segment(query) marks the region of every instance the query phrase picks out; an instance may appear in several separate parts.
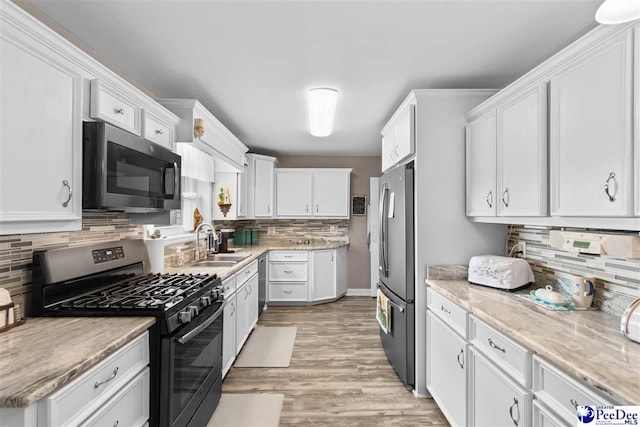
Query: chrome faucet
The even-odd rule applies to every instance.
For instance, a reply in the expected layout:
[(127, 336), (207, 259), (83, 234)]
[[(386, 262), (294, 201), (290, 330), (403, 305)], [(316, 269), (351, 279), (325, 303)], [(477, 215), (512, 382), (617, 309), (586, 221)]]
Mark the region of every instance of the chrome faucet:
[[(200, 260), (199, 237), (200, 230), (204, 227), (208, 227), (213, 236), (214, 243), (217, 239), (217, 236), (213, 226), (207, 223), (202, 223), (196, 228), (195, 235), (196, 233), (195, 240), (195, 260), (198, 261)], [(208, 254), (212, 252), (211, 244), (209, 240), (207, 242), (207, 246)]]

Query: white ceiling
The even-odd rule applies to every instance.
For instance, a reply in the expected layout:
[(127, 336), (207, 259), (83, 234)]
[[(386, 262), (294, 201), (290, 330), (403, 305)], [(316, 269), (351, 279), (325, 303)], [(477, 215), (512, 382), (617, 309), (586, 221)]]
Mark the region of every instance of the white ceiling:
[[(494, 1), (472, 0), (375, 1), (249, 0), (222, 1), (114, 0), (30, 0), (43, 12), (66, 28), (91, 49), (159, 97), (198, 99), (253, 151), (267, 154), (380, 155), (380, 130), (407, 93), (413, 88), (501, 88), (595, 26), (594, 13), (602, 0), (508, 0)], [(340, 92), (334, 131), (328, 138), (315, 138), (307, 132), (306, 89), (317, 86), (335, 87)]]

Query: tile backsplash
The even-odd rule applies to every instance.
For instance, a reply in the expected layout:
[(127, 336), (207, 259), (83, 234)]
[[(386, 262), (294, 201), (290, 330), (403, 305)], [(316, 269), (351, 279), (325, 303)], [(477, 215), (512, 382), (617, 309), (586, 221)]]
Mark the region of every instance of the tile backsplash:
[(32, 257), (34, 251), (79, 246), (102, 242), (115, 241), (123, 239), (143, 239), (143, 226), (131, 224), (129, 215), (120, 213), (83, 212), (82, 230), (67, 232), (8, 235), (0, 236), (0, 287), (7, 289), (11, 294), (13, 301), (21, 306), (17, 318), (30, 314), (31, 290), (31, 277)]
[[(214, 221), (215, 229), (230, 228), (237, 230), (257, 229), (259, 234), (259, 245), (273, 245), (277, 246), (288, 243), (295, 243), (300, 241), (320, 239), (334, 241), (349, 242), (349, 220), (345, 219), (330, 220), (308, 219), (262, 219), (258, 220)], [(164, 267), (176, 267), (179, 258), (185, 263), (195, 260), (195, 246), (193, 241), (171, 245), (167, 245), (164, 250)], [(273, 227), (275, 235), (269, 235), (269, 228)], [(202, 242), (200, 250), (206, 249), (206, 244)], [(176, 255), (180, 249), (180, 257)]]
[(526, 259), (530, 263), (536, 279), (536, 284), (542, 286), (549, 284), (555, 286), (560, 292), (570, 295), (570, 277), (574, 275), (595, 278), (597, 287), (594, 299), (594, 305), (599, 307), (604, 311), (617, 315), (621, 315), (625, 308), (636, 298), (640, 297), (640, 259), (628, 259), (603, 256), (572, 253), (550, 247), (549, 229), (539, 228), (527, 228), (523, 226), (515, 225), (511, 229), (508, 245), (509, 250), (519, 241), (526, 242)]

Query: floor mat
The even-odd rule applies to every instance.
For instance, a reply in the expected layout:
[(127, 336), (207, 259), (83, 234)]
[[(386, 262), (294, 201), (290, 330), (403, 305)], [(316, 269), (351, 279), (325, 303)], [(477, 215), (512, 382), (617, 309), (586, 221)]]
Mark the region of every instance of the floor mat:
[(212, 417), (206, 427), (278, 427), (284, 400), (284, 394), (247, 394), (223, 393), (219, 403)]
[(259, 367), (289, 367), (294, 346), (297, 329), (296, 327), (258, 327), (254, 329), (234, 363), (234, 367), (238, 368)]

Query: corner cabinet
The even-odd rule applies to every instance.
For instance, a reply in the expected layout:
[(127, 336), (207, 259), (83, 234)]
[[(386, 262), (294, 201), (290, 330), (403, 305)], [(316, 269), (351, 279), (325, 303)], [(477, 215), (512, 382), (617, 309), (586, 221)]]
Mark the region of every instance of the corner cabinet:
[(0, 49), (2, 56), (0, 63), (0, 90), (3, 106), (0, 110), (0, 234), (16, 234), (81, 230), (82, 202), (82, 77), (77, 67), (62, 54), (67, 47), (65, 41), (11, 3), (3, 2), (0, 8)]
[(382, 140), (382, 173), (412, 156), (415, 151), (415, 100), (410, 100), (399, 107), (398, 109), (381, 132)]
[(310, 217), (323, 218), (350, 218), (350, 174), (353, 169), (332, 169), (328, 168), (316, 169), (279, 168), (275, 170), (276, 196), (276, 216), (280, 218)]
[(554, 73), (551, 80), (551, 129), (551, 214), (565, 216), (631, 216), (633, 212), (633, 152), (633, 106), (632, 73), (633, 68), (632, 31), (626, 31), (597, 44)]
[(268, 301), (270, 305), (301, 305), (333, 301), (345, 295), (347, 291), (346, 262), (346, 246), (340, 248), (305, 251), (269, 251), (269, 280)]

